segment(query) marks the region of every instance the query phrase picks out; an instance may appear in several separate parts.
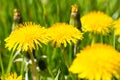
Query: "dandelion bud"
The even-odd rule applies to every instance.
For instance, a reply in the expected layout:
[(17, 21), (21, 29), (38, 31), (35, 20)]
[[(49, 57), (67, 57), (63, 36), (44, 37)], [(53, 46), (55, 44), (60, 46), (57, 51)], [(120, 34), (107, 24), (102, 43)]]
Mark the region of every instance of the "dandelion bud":
[(75, 4), (73, 5), (72, 6), (71, 11), (70, 22), (69, 23), (74, 26), (78, 28), (80, 30), (81, 30), (81, 26), (80, 15), (78, 6)]
[(13, 21), (12, 32), (14, 30), (17, 25), (17, 24), (22, 23), (22, 18), (20, 13), (18, 9), (14, 9), (13, 17)]

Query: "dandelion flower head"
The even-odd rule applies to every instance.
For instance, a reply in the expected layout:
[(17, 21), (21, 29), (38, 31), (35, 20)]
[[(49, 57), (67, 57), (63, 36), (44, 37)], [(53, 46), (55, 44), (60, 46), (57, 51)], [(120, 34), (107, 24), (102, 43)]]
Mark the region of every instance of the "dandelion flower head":
[(4, 77), (6, 78), (2, 77), (1, 80), (22, 80), (22, 76), (21, 75), (19, 76), (18, 77), (16, 73), (13, 74), (10, 74), (6, 76)]
[(120, 17), (118, 20), (114, 21), (115, 34), (116, 35), (120, 35)]
[(83, 31), (87, 32), (86, 31), (95, 33), (96, 34), (105, 34), (109, 33), (109, 29), (111, 24), (113, 21), (113, 19), (109, 16), (102, 12), (98, 11), (96, 11), (98, 12), (95, 11), (91, 12), (87, 14), (82, 17), (81, 16), (81, 20)]
[(48, 32), (50, 35), (51, 36), (53, 45), (57, 45), (55, 46), (60, 47), (61, 45), (62, 44), (65, 48), (67, 46), (67, 42), (69, 44), (71, 44), (71, 42), (75, 43), (78, 41), (76, 40), (81, 40), (82, 38), (82, 34), (78, 29), (71, 25), (64, 23), (57, 23), (55, 24), (47, 30), (50, 32)]
[(22, 49), (23, 51), (27, 51), (28, 50), (32, 51), (32, 49), (34, 49), (38, 47), (38, 45), (41, 46), (41, 42), (42, 43), (46, 44), (48, 41), (46, 34), (46, 29), (42, 27), (39, 25), (37, 25), (31, 22), (27, 22), (29, 23), (26, 23), (18, 25), (18, 28), (13, 31), (9, 36), (9, 38), (8, 36), (5, 40), (6, 44), (6, 48), (7, 46), (9, 50), (13, 50), (11, 49), (15, 50), (16, 48), (18, 50)]
[(111, 80), (113, 76), (113, 74), (116, 78), (120, 78), (120, 71), (119, 73), (120, 67), (120, 53), (117, 51), (112, 47), (108, 45), (102, 44), (93, 44), (92, 46), (88, 46), (85, 48), (79, 53), (77, 55), (69, 69), (69, 71), (74, 73), (79, 75), (77, 76), (80, 78), (84, 78), (90, 80)]

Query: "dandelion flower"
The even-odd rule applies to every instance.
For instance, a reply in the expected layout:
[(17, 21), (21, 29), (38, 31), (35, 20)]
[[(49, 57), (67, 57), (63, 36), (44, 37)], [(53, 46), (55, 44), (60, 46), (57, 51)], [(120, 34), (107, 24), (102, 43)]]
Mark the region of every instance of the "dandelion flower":
[(79, 53), (77, 55), (69, 69), (69, 71), (74, 73), (79, 75), (77, 76), (80, 78), (84, 78), (90, 80), (111, 80), (114, 75), (116, 78), (120, 78), (120, 53), (117, 51), (112, 47), (108, 45), (102, 44), (93, 44), (92, 46), (88, 46), (85, 48)]
[(46, 44), (48, 41), (46, 34), (46, 29), (42, 27), (39, 25), (37, 25), (31, 22), (27, 22), (29, 23), (26, 23), (18, 25), (20, 27), (16, 29), (9, 35), (10, 36), (5, 39), (6, 44), (6, 48), (7, 46), (9, 50), (10, 50), (14, 49), (13, 50), (17, 49), (18, 50), (22, 49), (23, 51), (27, 51), (28, 50), (32, 51), (32, 49), (34, 49), (38, 47), (38, 45), (41, 46), (40, 42), (41, 43), (42, 43)]
[(120, 17), (118, 20), (114, 21), (115, 34), (116, 35), (120, 35)]
[(98, 12), (93, 11), (95, 12), (91, 12), (87, 14), (82, 17), (81, 16), (81, 20), (83, 31), (87, 32), (86, 31), (95, 33), (96, 34), (105, 34), (109, 33), (109, 29), (112, 22), (113, 22), (112, 18), (102, 12), (98, 11)]
[(71, 42), (75, 43), (78, 41), (76, 40), (81, 40), (82, 38), (82, 34), (78, 29), (71, 25), (64, 23), (57, 23), (55, 24), (51, 27), (48, 29), (48, 33), (49, 33), (52, 39), (52, 43), (58, 47), (60, 47), (61, 43), (65, 48), (67, 46), (67, 42), (69, 44), (71, 44)]
[(10, 74), (4, 77), (6, 78), (3, 78), (2, 76), (1, 80), (22, 80), (22, 76), (21, 75), (19, 76), (18, 77), (16, 73), (12, 74)]

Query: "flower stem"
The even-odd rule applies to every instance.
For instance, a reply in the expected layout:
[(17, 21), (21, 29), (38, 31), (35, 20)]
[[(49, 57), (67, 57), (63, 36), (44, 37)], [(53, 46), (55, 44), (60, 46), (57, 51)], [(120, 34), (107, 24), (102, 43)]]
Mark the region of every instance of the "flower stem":
[(100, 43), (103, 43), (103, 35), (101, 33), (100, 38)]
[(23, 76), (25, 64), (24, 53), (22, 56), (22, 62), (21, 69), (21, 73)]
[(12, 53), (11, 53), (9, 61), (8, 66), (6, 73), (7, 75), (9, 73), (12, 65), (13, 60), (13, 56), (14, 52), (13, 50)]
[(73, 52), (73, 45), (70, 45), (69, 48), (69, 66), (72, 62), (74, 53)]
[(4, 69), (2, 61), (1, 52), (0, 54), (0, 63), (2, 71), (2, 74), (4, 74)]
[(33, 75), (32, 73), (33, 80), (38, 80), (38, 76), (36, 66), (36, 62), (35, 64), (34, 57), (32, 51), (29, 51), (30, 57), (32, 61), (32, 67)]
[(94, 44), (96, 40), (96, 36), (93, 34), (92, 33), (92, 38), (91, 45), (93, 45)]
[(115, 49), (115, 35), (113, 30), (113, 46)]
[(51, 47), (48, 43), (47, 50), (47, 58), (48, 68), (47, 66), (50, 76), (51, 74), (52, 79), (54, 80), (54, 76), (52, 71), (51, 68), (52, 65), (51, 64), (52, 58), (55, 58), (52, 56), (51, 58)]

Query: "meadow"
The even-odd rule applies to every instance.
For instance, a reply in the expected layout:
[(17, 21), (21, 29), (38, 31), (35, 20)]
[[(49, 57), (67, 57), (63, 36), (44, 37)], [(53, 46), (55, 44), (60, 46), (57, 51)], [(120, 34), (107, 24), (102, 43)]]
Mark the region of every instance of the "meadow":
[(120, 80), (120, 5), (120, 0), (0, 0), (0, 80)]

